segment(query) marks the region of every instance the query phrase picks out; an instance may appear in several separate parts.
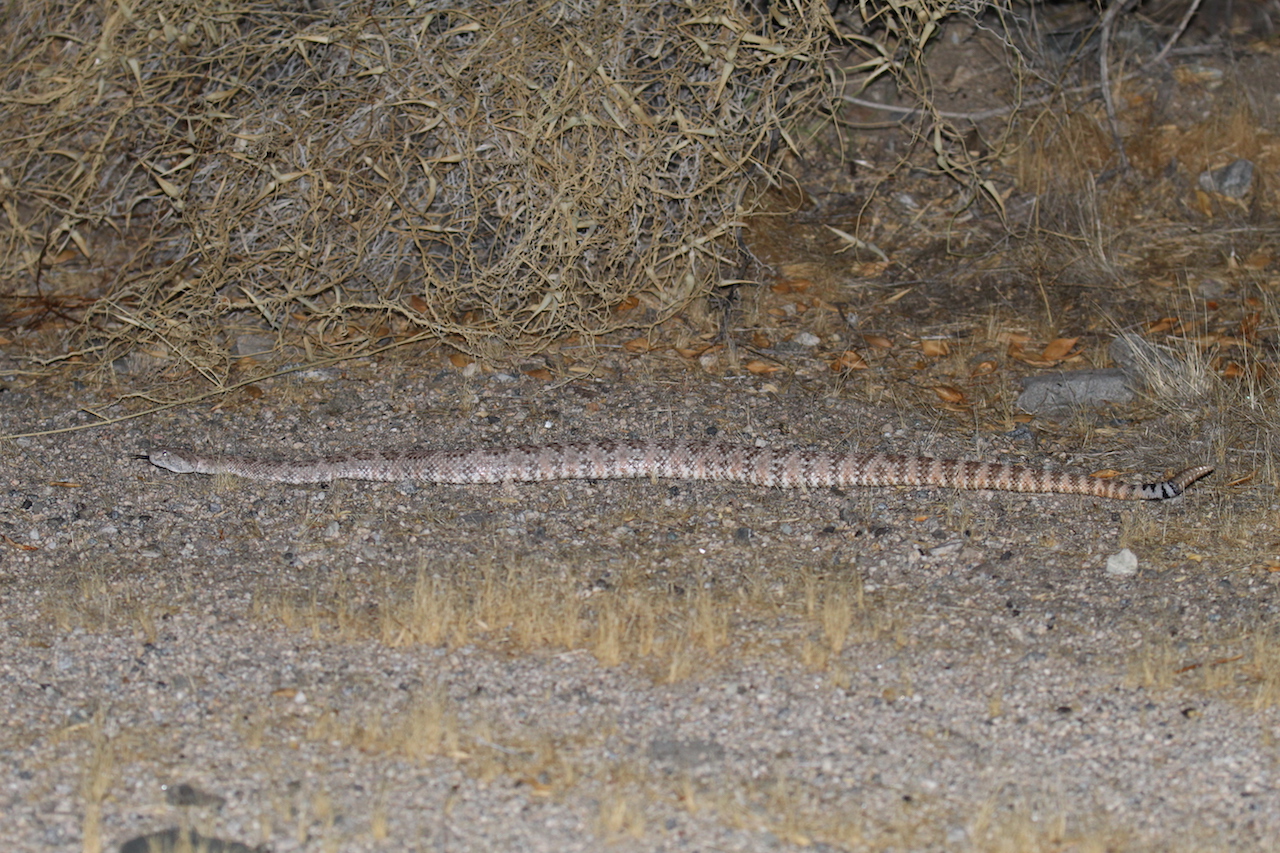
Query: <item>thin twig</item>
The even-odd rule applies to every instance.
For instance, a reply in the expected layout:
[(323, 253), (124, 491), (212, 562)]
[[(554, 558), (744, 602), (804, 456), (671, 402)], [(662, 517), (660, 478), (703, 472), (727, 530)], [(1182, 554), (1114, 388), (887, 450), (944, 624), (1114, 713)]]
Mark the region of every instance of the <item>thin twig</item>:
[[(924, 115), (934, 116), (946, 119), (978, 121), (1005, 115), (1027, 107), (1037, 106), (1051, 101), (1060, 96), (1083, 93), (1099, 88), (1099, 83), (1092, 83), (1061, 90), (1057, 90), (1033, 99), (1008, 105), (975, 112), (959, 113), (940, 111), (934, 112), (918, 108), (901, 107), (863, 99), (849, 95), (842, 95), (841, 100), (855, 105), (878, 110), (900, 112), (904, 113), (904, 119)], [(1124, 75), (1120, 80), (1126, 80), (1139, 75), (1141, 71), (1133, 71)]]
[[(1009, 114), (1021, 109), (1045, 104), (1061, 96), (1084, 93), (1100, 88), (1102, 84), (1092, 83), (1054, 91), (1042, 96), (1021, 102), (974, 112), (963, 112), (931, 111), (871, 101), (850, 95), (841, 95), (840, 99), (851, 104), (874, 110), (899, 112), (903, 113), (901, 121), (927, 114), (938, 118), (976, 122)], [(1117, 82), (1124, 82), (1142, 75), (1148, 69), (1166, 59), (1187, 27), (1203, 0), (1192, 0), (1177, 29), (1158, 53), (1138, 70), (1129, 72), (1118, 78)], [(1105, 79), (1110, 76), (1104, 62), (1102, 70)]]
[(1183, 34), (1202, 2), (1202, 0), (1192, 0), (1192, 1), (1174, 33), (1155, 57), (1153, 63), (1163, 61)]
[(1118, 156), (1120, 171), (1128, 172), (1130, 165), (1120, 131), (1119, 122), (1114, 105), (1114, 100), (1110, 85), (1109, 52), (1112, 33), (1115, 21), (1122, 11), (1137, 0), (1112, 0), (1103, 17), (1101, 25), (1099, 51), (1100, 83), (1104, 104)]

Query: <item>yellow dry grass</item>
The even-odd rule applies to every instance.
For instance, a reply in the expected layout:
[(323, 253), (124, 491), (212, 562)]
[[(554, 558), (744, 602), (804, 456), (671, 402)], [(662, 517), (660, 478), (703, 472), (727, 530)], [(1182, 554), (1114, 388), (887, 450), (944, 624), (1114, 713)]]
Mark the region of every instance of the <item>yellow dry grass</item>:
[(0, 296), (8, 300), (2, 324), (61, 331), (52, 360), (95, 365), (127, 387), (143, 389), (198, 375), (214, 390), (233, 386), (234, 367), (266, 375), (265, 363), (367, 352), (399, 342), (433, 339), (493, 360), (627, 327), (647, 329), (749, 271), (738, 230), (764, 188), (788, 183), (782, 163), (832, 125), (833, 98), (889, 79), (924, 108), (910, 130), (937, 170), (998, 209), (1004, 200), (988, 173), (1004, 146), (975, 159), (967, 142), (969, 125), (934, 108), (926, 53), (947, 22), (979, 11), (961, 0), (858, 4), (833, 19), (826, 0), (787, 0), (767, 8), (725, 0), (653, 4), (475, 3), (449, 10), (341, 2), (316, 10), (220, 7), (183, 0), (151, 0), (120, 9), (16, 0), (0, 23), (0, 132), (10, 143), (0, 155), (0, 182), (8, 228), (0, 234)]
[(783, 653), (837, 679), (843, 677), (838, 661), (847, 644), (898, 635), (900, 625), (892, 614), (878, 611), (865, 597), (858, 576), (802, 570), (781, 589), (766, 590), (755, 584), (676, 591), (649, 581), (639, 563), (620, 571), (607, 589), (584, 589), (580, 581), (541, 564), (517, 560), (508, 564), (440, 572), (422, 572), (410, 583), (373, 579), (361, 593), (340, 577), (326, 582), (303, 598), (275, 593), (258, 596), (254, 610), (264, 622), (311, 633), (314, 638), (352, 642), (373, 639), (394, 647), (420, 644), (453, 648), (471, 644), (513, 652), (534, 653), (546, 650), (586, 650), (605, 666), (631, 665), (660, 682), (677, 682), (707, 672), (724, 663)]
[[(748, 183), (769, 177), (795, 116), (813, 110), (823, 88), (823, 62), (833, 24), (822, 0), (789, 0), (760, 14), (749, 4), (717, 0), (689, 4), (477, 3), (446, 9), (341, 2), (318, 11), (223, 7), (185, 0), (148, 0), (125, 8), (17, 1), (8, 5), (0, 29), (0, 134), (8, 141), (0, 161), (7, 228), (0, 232), (0, 292), (9, 298), (11, 323), (75, 317), (82, 325), (74, 358), (104, 365), (130, 353), (173, 375), (195, 373), (220, 388), (235, 357), (267, 358), (287, 345), (337, 353), (372, 348), (380, 338), (434, 337), (475, 353), (539, 349), (564, 336), (656, 322), (716, 284), (733, 249), (738, 206)], [(637, 298), (650, 309), (623, 317), (617, 310)]]

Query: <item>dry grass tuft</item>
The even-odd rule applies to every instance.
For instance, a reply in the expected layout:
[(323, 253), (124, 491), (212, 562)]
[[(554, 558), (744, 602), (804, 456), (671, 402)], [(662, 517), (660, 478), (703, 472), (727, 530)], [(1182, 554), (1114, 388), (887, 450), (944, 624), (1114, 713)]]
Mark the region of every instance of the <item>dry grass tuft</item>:
[[(362, 719), (353, 719), (335, 710), (320, 717), (306, 733), (309, 740), (358, 749), (362, 752), (397, 757), (424, 764), (440, 756), (459, 763), (468, 775), (488, 783), (504, 775), (519, 780), (534, 797), (558, 796), (579, 784), (585, 769), (579, 757), (582, 742), (595, 742), (606, 735), (596, 730), (569, 737), (554, 736), (536, 728), (513, 729), (478, 715), (463, 715), (441, 688), (423, 690), (398, 709), (367, 708)], [(382, 830), (376, 813), (371, 820), (371, 833), (385, 832), (386, 808), (383, 804)], [(618, 831), (631, 833), (634, 823), (623, 819)]]
[(994, 853), (1033, 853), (1070, 850), (1074, 853), (1102, 853), (1122, 849), (1133, 849), (1136, 840), (1126, 828), (1112, 826), (1101, 813), (1082, 820), (1069, 820), (1065, 814), (1055, 813), (1053, 806), (1030, 807), (1025, 804), (1005, 804), (1002, 808), (992, 801), (982, 806), (968, 828), (969, 836), (974, 845), (972, 849)]
[(892, 636), (897, 643), (895, 619), (890, 613), (872, 606), (867, 601), (861, 578), (856, 575), (826, 575), (806, 574), (800, 582), (806, 624), (812, 627), (800, 651), (801, 662), (809, 669), (829, 672), (833, 685), (844, 686), (850, 676), (838, 662), (841, 655), (850, 642), (868, 642)]
[(88, 735), (91, 751), (81, 784), (81, 794), (83, 801), (82, 834), (82, 852), (87, 853), (100, 853), (103, 847), (102, 838), (102, 805), (112, 786), (115, 774), (114, 748), (105, 731), (106, 711), (100, 707), (88, 724)]
[(103, 631), (119, 626), (127, 627), (143, 642), (155, 642), (157, 635), (156, 619), (158, 614), (173, 610), (172, 600), (165, 604), (148, 594), (155, 591), (141, 591), (132, 580), (110, 579), (99, 570), (86, 569), (78, 578), (74, 587), (52, 592), (46, 600), (46, 611), (49, 623), (64, 632), (77, 628), (89, 631)]
[(317, 639), (356, 640), (374, 638), (392, 647), (421, 644), (454, 647), (475, 644), (509, 650), (586, 649), (604, 665), (635, 664), (658, 680), (680, 681), (711, 667), (736, 633), (731, 618), (738, 602), (699, 588), (686, 594), (649, 586), (641, 571), (626, 572), (610, 590), (585, 591), (575, 579), (549, 576), (547, 570), (517, 562), (505, 567), (490, 566), (473, 573), (421, 574), (407, 591), (392, 581), (378, 594), (377, 601), (366, 604), (341, 578), (301, 600), (277, 596), (258, 606), (259, 615), (293, 630), (307, 630)]
[(455, 648), (472, 644), (506, 652), (532, 653), (554, 650), (585, 650), (604, 666), (631, 666), (658, 682), (674, 683), (760, 658), (790, 660), (827, 674), (837, 687), (849, 679), (839, 657), (853, 643), (889, 638), (902, 645), (901, 623), (890, 608), (865, 596), (859, 577), (843, 572), (824, 574), (812, 569), (800, 571), (779, 584), (693, 584), (687, 589), (652, 580), (641, 562), (612, 571), (607, 588), (588, 587), (550, 566), (517, 560), (510, 564), (439, 573), (423, 572), (409, 584), (398, 578), (375, 579), (358, 589), (340, 577), (331, 578), (302, 595), (274, 592), (254, 596), (256, 618), (296, 631), (305, 631), (318, 641), (357, 642), (374, 640), (393, 647), (421, 645)]
[(1255, 710), (1263, 710), (1280, 704), (1280, 637), (1274, 629), (1260, 628), (1254, 632), (1250, 642), (1248, 671), (1252, 677), (1253, 685), (1251, 704)]
[(604, 798), (601, 803), (598, 822), (601, 836), (608, 841), (615, 841), (627, 838), (638, 840), (644, 837), (645, 832), (644, 811), (643, 804), (623, 795), (612, 795)]
[[(734, 230), (745, 185), (768, 175), (795, 116), (813, 110), (823, 87), (823, 62), (833, 23), (823, 0), (789, 0), (766, 10), (727, 0), (633, 4), (476, 2), (448, 8), (347, 2), (291, 12), (272, 6), (211, 7), (186, 0), (155, 0), (118, 8), (16, 0), (0, 22), (0, 124), (9, 143), (0, 157), (0, 184), (10, 225), (0, 238), (0, 286), (21, 321), (36, 305), (82, 319), (79, 357), (104, 365), (134, 351), (160, 357), (160, 365), (223, 384), (233, 357), (269, 353), (300, 340), (334, 353), (357, 351), (385, 338), (425, 333), (472, 352), (538, 349), (571, 332), (590, 334), (657, 321), (721, 280), (721, 266), (737, 264)], [(652, 310), (621, 316), (616, 309), (638, 297)]]
[[(869, 86), (892, 79), (900, 95), (920, 104), (908, 129), (936, 172), (964, 183), (967, 196), (1003, 210), (1004, 197), (992, 179), (1012, 123), (979, 155), (970, 141), (975, 120), (937, 110), (927, 57), (949, 20), (989, 18), (998, 53), (1011, 70), (1025, 65), (1018, 25), (1008, 5), (939, 0), (843, 5), (836, 21), (826, 0), (786, 0), (769, 6), (720, 0), (626, 4), (546, 1), (519, 7), (487, 0), (450, 7), (341, 2), (287, 11), (265, 5), (213, 8), (186, 0), (148, 0), (124, 9), (14, 0), (0, 24), (0, 124), (11, 144), (0, 154), (0, 186), (10, 227), (0, 235), (0, 289), (9, 325), (48, 325), (73, 332), (68, 360), (126, 372), (131, 383), (151, 385), (196, 373), (220, 390), (237, 363), (257, 375), (259, 362), (358, 353), (428, 337), (484, 358), (543, 349), (574, 335), (593, 336), (622, 327), (650, 328), (748, 269), (738, 239), (743, 217), (763, 188), (783, 186), (782, 159), (832, 123), (837, 89), (855, 100)], [(1054, 128), (1031, 147), (1050, 158), (1066, 138)], [(1098, 132), (1095, 117), (1067, 139)]]
[(1194, 339), (1186, 337), (1164, 344), (1154, 344), (1130, 332), (1121, 332), (1117, 339), (1119, 343), (1127, 348), (1142, 380), (1146, 397), (1166, 410), (1166, 414), (1198, 412), (1217, 390), (1220, 398), (1225, 391), (1204, 352)]
[(1235, 630), (1220, 637), (1179, 643), (1162, 634), (1146, 637), (1129, 661), (1127, 680), (1128, 685), (1154, 691), (1181, 689), (1219, 695), (1257, 711), (1268, 709), (1280, 703), (1280, 636), (1271, 626), (1260, 626), (1248, 631)]

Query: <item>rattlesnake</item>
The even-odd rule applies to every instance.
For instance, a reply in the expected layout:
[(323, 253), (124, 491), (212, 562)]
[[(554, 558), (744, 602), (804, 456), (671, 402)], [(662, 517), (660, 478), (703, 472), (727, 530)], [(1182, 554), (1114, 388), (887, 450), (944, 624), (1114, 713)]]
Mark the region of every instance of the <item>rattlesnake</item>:
[(1046, 471), (1023, 465), (872, 453), (858, 454), (799, 449), (777, 449), (711, 441), (675, 440), (607, 440), (591, 442), (450, 450), (373, 451), (304, 459), (284, 460), (159, 448), (137, 456), (174, 473), (233, 474), (249, 479), (299, 484), (345, 479), (463, 484), (528, 482), (570, 479), (664, 478), (739, 482), (768, 487), (932, 486), (956, 489), (1078, 494), (1125, 500), (1162, 500), (1176, 497), (1194, 482), (1212, 472), (1212, 466), (1195, 466), (1154, 484), (1133, 485), (1076, 473)]

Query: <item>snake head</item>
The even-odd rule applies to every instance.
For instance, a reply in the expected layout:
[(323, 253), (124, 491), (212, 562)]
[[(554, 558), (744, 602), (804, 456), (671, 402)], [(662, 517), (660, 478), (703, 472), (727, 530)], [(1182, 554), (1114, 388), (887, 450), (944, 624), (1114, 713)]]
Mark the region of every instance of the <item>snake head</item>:
[(194, 463), (179, 451), (168, 449), (156, 449), (148, 452), (145, 456), (153, 465), (180, 474), (192, 473), (196, 471), (196, 467)]

